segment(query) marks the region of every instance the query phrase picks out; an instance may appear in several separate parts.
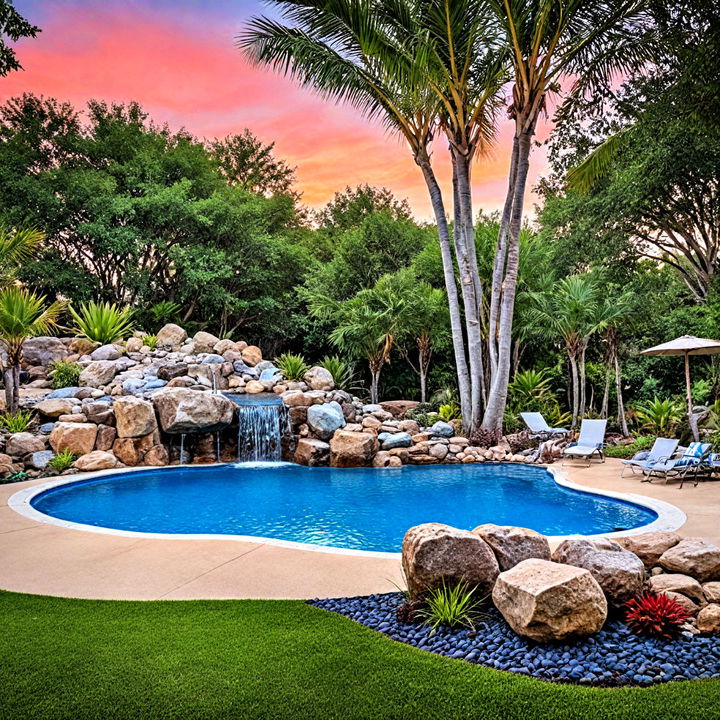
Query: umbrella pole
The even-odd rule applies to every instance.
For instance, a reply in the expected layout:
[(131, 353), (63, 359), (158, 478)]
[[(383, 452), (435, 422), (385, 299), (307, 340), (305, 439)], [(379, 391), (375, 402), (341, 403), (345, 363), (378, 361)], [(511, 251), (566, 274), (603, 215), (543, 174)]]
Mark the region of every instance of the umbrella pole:
[(699, 441), (699, 435), (697, 426), (693, 418), (693, 406), (691, 385), (690, 372), (689, 354), (686, 350), (684, 354), (685, 358), (685, 375), (686, 385), (687, 401), (688, 419), (693, 438), (696, 442)]

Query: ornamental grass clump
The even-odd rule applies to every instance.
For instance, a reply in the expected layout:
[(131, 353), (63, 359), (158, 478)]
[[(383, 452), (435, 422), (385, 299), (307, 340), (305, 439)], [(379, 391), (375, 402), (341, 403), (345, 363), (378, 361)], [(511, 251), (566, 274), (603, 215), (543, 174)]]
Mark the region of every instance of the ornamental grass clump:
[(57, 453), (49, 462), (48, 465), (57, 472), (62, 472), (70, 468), (73, 464), (76, 458), (74, 454), (67, 450)]
[(641, 595), (628, 601), (625, 605), (627, 626), (638, 635), (643, 635), (657, 638), (672, 639), (678, 635), (684, 623), (689, 619), (690, 615), (682, 605), (664, 593), (645, 592)]
[(428, 591), (424, 595), (424, 606), (414, 610), (413, 616), (419, 619), (426, 625), (430, 626), (432, 634), (441, 626), (452, 628), (463, 626), (474, 629), (476, 620), (483, 618), (481, 609), (486, 599), (477, 596), (477, 588), (469, 585), (466, 581), (451, 585), (446, 584), (444, 580), (442, 585)]
[(0, 415), (0, 429), (3, 429), (12, 434), (27, 431), (33, 420), (33, 413), (28, 410), (19, 410), (13, 413), (7, 413)]

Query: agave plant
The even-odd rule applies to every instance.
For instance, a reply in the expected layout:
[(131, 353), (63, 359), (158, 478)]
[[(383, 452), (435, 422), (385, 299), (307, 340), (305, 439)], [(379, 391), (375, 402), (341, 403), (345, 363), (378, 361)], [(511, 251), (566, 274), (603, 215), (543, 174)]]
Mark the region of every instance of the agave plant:
[(276, 366), (287, 380), (294, 381), (302, 381), (310, 368), (303, 356), (298, 354), (284, 353), (274, 360)]
[(113, 303), (106, 302), (104, 303), (91, 302), (82, 304), (77, 312), (72, 306), (68, 309), (76, 325), (70, 329), (79, 336), (101, 344), (107, 344), (115, 342), (130, 334), (133, 330), (132, 309), (128, 307), (120, 307)]
[(317, 364), (330, 372), (333, 378), (336, 388), (349, 392), (356, 390), (360, 388), (360, 382), (355, 373), (354, 365), (336, 356), (326, 356)]
[(684, 414), (678, 403), (672, 399), (661, 400), (656, 397), (644, 405), (640, 405), (635, 408), (636, 414), (644, 429), (645, 429), (657, 436), (669, 436), (674, 430)]

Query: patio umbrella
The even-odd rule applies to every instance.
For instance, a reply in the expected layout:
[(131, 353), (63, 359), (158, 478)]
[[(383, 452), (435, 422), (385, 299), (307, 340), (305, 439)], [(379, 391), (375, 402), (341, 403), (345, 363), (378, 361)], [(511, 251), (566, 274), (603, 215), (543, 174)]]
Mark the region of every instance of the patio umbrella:
[(644, 355), (665, 356), (685, 356), (685, 372), (688, 418), (694, 439), (698, 442), (699, 436), (697, 426), (693, 418), (693, 407), (691, 387), (689, 357), (693, 355), (720, 354), (720, 342), (714, 340), (701, 338), (689, 335), (684, 335), (670, 341), (653, 347), (640, 352)]

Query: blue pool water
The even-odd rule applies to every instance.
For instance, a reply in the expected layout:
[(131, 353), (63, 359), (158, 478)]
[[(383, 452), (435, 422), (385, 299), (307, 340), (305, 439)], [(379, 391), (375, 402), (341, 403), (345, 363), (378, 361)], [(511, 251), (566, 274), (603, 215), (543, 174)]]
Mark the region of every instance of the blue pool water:
[(140, 532), (224, 534), (248, 535), (344, 548), (399, 552), (404, 532), (413, 525), (434, 521), (469, 530), (485, 522), (528, 527), (548, 535), (604, 533), (646, 525), (658, 517), (653, 511), (634, 504), (560, 487), (543, 468), (506, 464), (417, 466), (397, 469), (354, 469), (310, 468), (284, 463), (260, 463), (182, 468), (153, 469), (86, 480), (44, 491), (33, 499), (31, 505), (47, 515), (83, 524)]

